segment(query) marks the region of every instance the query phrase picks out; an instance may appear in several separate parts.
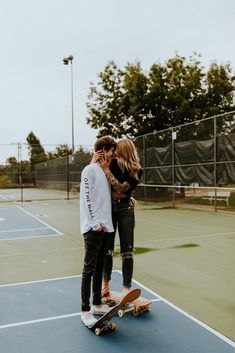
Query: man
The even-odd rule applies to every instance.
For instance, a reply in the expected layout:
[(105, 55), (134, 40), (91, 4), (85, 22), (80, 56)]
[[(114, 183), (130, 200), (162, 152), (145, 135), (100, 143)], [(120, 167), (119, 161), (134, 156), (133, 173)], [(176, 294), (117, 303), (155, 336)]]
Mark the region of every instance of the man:
[[(107, 251), (107, 238), (114, 230), (112, 223), (111, 204), (111, 192), (110, 185), (98, 161), (85, 167), (81, 174), (80, 197), (80, 228), (84, 238), (84, 246), (85, 252), (83, 269), (82, 273), (81, 294), (82, 301), (81, 308), (81, 321), (87, 326), (92, 326), (96, 321), (94, 314), (103, 314), (109, 310), (108, 306), (101, 303), (102, 275), (103, 269), (104, 257)], [(111, 160), (115, 150), (116, 144), (114, 140), (107, 135), (98, 139), (94, 146), (94, 151), (102, 150), (107, 161)], [(92, 287), (93, 305), (91, 309), (90, 305), (90, 301), (91, 283)]]

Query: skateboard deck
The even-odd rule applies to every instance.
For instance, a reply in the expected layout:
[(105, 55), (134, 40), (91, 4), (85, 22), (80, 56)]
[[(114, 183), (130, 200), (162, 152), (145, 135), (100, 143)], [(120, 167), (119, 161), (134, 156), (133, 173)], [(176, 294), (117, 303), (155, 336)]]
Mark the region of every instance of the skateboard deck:
[(105, 314), (99, 319), (97, 320), (95, 324), (88, 328), (96, 330), (95, 331), (96, 335), (100, 335), (103, 331), (111, 330), (115, 330), (116, 326), (114, 323), (109, 323), (109, 322), (113, 316), (114, 316), (127, 305), (127, 304), (132, 302), (139, 297), (141, 293), (141, 289), (135, 289), (131, 291), (128, 294), (120, 300), (118, 304), (111, 308), (110, 311)]
[[(140, 296), (134, 300), (130, 303), (129, 308), (124, 308), (119, 310), (118, 314), (121, 316), (125, 314), (125, 312), (132, 311), (134, 316), (139, 316), (142, 312), (146, 312), (150, 310), (150, 306), (152, 302), (150, 299), (145, 298), (141, 296)], [(106, 301), (106, 304), (111, 305), (113, 305), (113, 303), (120, 303), (120, 302), (122, 298), (122, 293), (117, 291), (111, 291), (110, 296), (111, 297), (103, 298), (103, 301)]]

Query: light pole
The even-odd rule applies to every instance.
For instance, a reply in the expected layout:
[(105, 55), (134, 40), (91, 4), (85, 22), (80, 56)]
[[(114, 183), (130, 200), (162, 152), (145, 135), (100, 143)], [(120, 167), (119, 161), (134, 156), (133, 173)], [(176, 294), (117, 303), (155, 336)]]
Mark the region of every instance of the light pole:
[(72, 154), (74, 154), (74, 115), (73, 98), (73, 56), (71, 55), (67, 57), (64, 57), (63, 60), (63, 64), (66, 65), (71, 64), (71, 104), (72, 122)]

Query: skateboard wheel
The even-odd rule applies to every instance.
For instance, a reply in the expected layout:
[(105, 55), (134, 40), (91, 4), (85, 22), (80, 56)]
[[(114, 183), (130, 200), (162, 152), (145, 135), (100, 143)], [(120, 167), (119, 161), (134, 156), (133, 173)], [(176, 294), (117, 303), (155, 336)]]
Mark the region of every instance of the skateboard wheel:
[(121, 317), (123, 317), (125, 312), (124, 310), (119, 310), (118, 312), (118, 316)]
[(101, 334), (101, 329), (100, 328), (96, 328), (95, 331), (95, 333), (97, 336)]
[(110, 328), (113, 332), (116, 328), (116, 324), (115, 323), (111, 323), (110, 326)]
[(141, 310), (139, 309), (137, 309), (133, 311), (133, 314), (135, 317), (140, 316), (141, 312)]

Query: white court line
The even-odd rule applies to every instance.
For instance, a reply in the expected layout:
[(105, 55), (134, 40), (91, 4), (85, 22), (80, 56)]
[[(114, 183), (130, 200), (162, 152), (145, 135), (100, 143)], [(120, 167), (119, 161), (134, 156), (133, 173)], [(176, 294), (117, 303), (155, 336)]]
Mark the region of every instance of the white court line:
[[(41, 322), (45, 322), (49, 321), (62, 319), (81, 315), (81, 312), (77, 313), (75, 313), (64, 315), (57, 316), (44, 318), (14, 323), (12, 324), (0, 325), (0, 329), (12, 328), (13, 327), (21, 326), (38, 323)], [(80, 276), (82, 275), (75, 275), (73, 276), (60, 277), (56, 278), (39, 280), (24, 282), (13, 283), (13, 284), (0, 285), (0, 288), (4, 287), (8, 287), (15, 286), (31, 284), (48, 282), (53, 281), (69, 279), (82, 277)]]
[[(133, 280), (134, 283), (148, 292), (157, 298), (151, 301), (157, 302), (161, 301), (174, 309), (179, 312), (183, 315), (196, 323), (219, 338), (233, 347), (235, 347), (235, 342), (234, 342), (228, 338), (194, 317), (178, 307), (153, 291), (138, 281), (134, 279)], [(52, 317), (45, 318), (41, 319), (21, 322), (5, 325), (1, 325), (0, 328), (1, 329), (19, 326), (41, 322), (49, 321), (54, 320), (61, 319), (69, 317), (81, 315), (80, 311), (79, 313), (75, 313), (71, 314)], [(81, 277), (81, 275), (76, 275), (74, 276), (60, 277), (56, 278), (41, 280), (25, 282), (11, 284), (5, 285), (0, 285), (0, 288), (3, 287), (19, 285), (34, 283), (47, 282), (51, 281), (68, 279)], [(122, 272), (119, 270), (115, 270), (112, 272), (116, 272), (122, 275)]]
[(21, 229), (5, 230), (1, 230), (0, 233), (7, 233), (18, 232), (33, 231), (37, 230), (48, 229), (48, 227), (40, 227), (36, 228), (29, 228)]
[[(15, 207), (19, 208), (19, 209), (35, 219), (39, 222), (45, 226), (46, 227), (31, 228), (10, 230), (0, 231), (0, 233), (9, 233), (18, 232), (33, 231), (37, 230), (50, 229), (54, 231), (55, 233), (56, 234), (33, 235), (31, 234), (30, 236), (20, 237), (15, 236), (8, 239), (4, 238), (5, 239), (0, 239), (0, 241), (25, 239), (29, 239), (37, 237), (38, 238), (40, 237), (59, 236), (64, 234), (62, 233), (55, 228), (49, 225), (48, 224), (29, 212), (23, 209), (21, 206), (17, 205)], [(9, 207), (10, 210), (14, 209), (11, 207)]]
[(1, 194), (0, 193), (0, 197), (5, 200), (9, 199), (8, 198)]
[(155, 239), (151, 240), (135, 241), (135, 244), (140, 244), (156, 242), (172, 241), (173, 240), (177, 241), (178, 240), (183, 240), (199, 238), (214, 237), (222, 236), (226, 236), (235, 234), (235, 231), (230, 231), (232, 232), (215, 233), (211, 233), (198, 235), (194, 234), (196, 235), (182, 236), (184, 237), (178, 237), (172, 238), (174, 237), (167, 238)]
[[(39, 238), (54, 237), (62, 235), (60, 234), (56, 234), (52, 233), (54, 234), (43, 234), (45, 235), (32, 234), (28, 236), (23, 236), (7, 238), (0, 238), (0, 241), (10, 241), (17, 240), (32, 239)], [(14, 255), (20, 255), (20, 253), (16, 254), (11, 254)], [(4, 257), (5, 255), (1, 255), (0, 256), (0, 257)], [(6, 256), (10, 256), (8, 255), (6, 255)]]
[[(137, 284), (136, 285), (140, 286), (147, 291), (153, 295), (156, 296), (169, 306), (171, 307), (182, 314), (183, 315), (196, 323), (210, 332), (233, 347), (235, 347), (235, 342), (234, 342), (214, 329), (210, 327), (201, 321), (197, 319), (183, 310), (178, 307), (163, 297), (162, 297), (145, 286), (139, 282), (133, 279), (133, 282)], [(118, 270), (117, 270), (121, 275), (122, 272)]]
[[(16, 286), (20, 285), (24, 285), (38, 283), (48, 282), (53, 281), (69, 279), (82, 277), (80, 276), (82, 275), (72, 275), (74, 276), (69, 276), (53, 278), (39, 280), (29, 281), (14, 283), (0, 285), (0, 288), (5, 287)], [(118, 271), (114, 271), (112, 272), (116, 272)]]
[(75, 313), (64, 315), (57, 316), (45, 318), (33, 320), (20, 322), (14, 323), (12, 324), (0, 325), (0, 329), (3, 329), (15, 327), (28, 325), (37, 323), (50, 321), (62, 319), (70, 317), (73, 317), (81, 315), (81, 312), (77, 313)]
[[(12, 324), (0, 325), (0, 329), (4, 329), (9, 328), (23, 326), (38, 323), (56, 320), (63, 319), (71, 317), (80, 316), (82, 312), (78, 312), (78, 313), (67, 314), (58, 316), (54, 316), (45, 318), (32, 320), (19, 322), (13, 323)], [(60, 280), (75, 278), (78, 278), (82, 276), (80, 275), (77, 275), (73, 276), (61, 277), (57, 278), (49, 279), (33, 281), (17, 283), (4, 285), (0, 285), (0, 289), (2, 287), (7, 287), (12, 286), (29, 284), (36, 283), (46, 282)], [(152, 302), (155, 302), (162, 301), (162, 299), (157, 298), (152, 300)], [(116, 272), (120, 274), (121, 274), (121, 272), (117, 270), (116, 270), (112, 272)], [(140, 285), (140, 286), (144, 287), (141, 285)], [(156, 294), (153, 295), (156, 296)]]
[(38, 221), (46, 226), (46, 227), (51, 229), (57, 233), (57, 234), (62, 235), (62, 233), (56, 229), (56, 228), (49, 225), (45, 222), (40, 219), (31, 213), (27, 211), (23, 208), (21, 206), (17, 205), (16, 207), (17, 207), (27, 214), (34, 218)]
[[(51, 321), (56, 320), (64, 319), (66, 318), (79, 316), (81, 315), (81, 311), (77, 313), (68, 314), (64, 315), (56, 316), (45, 318), (32, 320), (20, 322), (14, 323), (12, 324), (0, 325), (0, 330), (3, 329), (9, 328), (23, 326), (38, 323)], [(162, 301), (161, 299), (155, 299), (151, 301), (153, 302)]]

